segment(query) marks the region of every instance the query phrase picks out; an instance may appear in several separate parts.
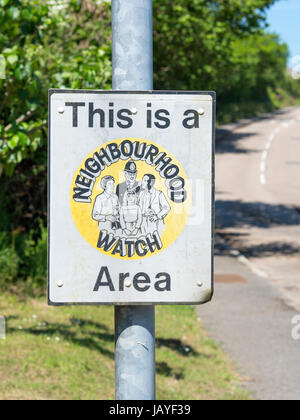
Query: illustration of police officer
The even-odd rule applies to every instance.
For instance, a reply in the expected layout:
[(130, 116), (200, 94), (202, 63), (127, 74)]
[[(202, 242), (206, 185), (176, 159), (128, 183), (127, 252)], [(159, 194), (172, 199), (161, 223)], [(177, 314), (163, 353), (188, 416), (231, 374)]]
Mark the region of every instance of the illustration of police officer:
[(126, 192), (131, 191), (135, 193), (138, 196), (140, 192), (140, 187), (141, 183), (136, 180), (137, 176), (137, 168), (135, 163), (132, 159), (126, 163), (124, 170), (125, 180), (125, 181), (117, 186), (116, 193), (119, 199), (120, 205), (124, 205), (124, 196)]

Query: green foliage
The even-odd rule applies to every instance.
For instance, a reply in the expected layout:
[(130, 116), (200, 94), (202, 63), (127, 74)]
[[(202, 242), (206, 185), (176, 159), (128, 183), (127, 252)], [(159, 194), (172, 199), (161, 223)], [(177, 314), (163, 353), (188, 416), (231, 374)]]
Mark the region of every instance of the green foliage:
[[(111, 67), (110, 20), (109, 5), (99, 6), (98, 2), (91, 0), (72, 0), (67, 7), (53, 7), (53, 0), (0, 0), (0, 56), (4, 57), (6, 64), (6, 79), (0, 79), (0, 134), (0, 195), (6, 193), (5, 200), (0, 196), (0, 231), (6, 232), (10, 241), (14, 240), (20, 263), (18, 267), (18, 277), (37, 285), (46, 279), (46, 230), (41, 230), (39, 219), (45, 224), (47, 213), (46, 195), (47, 191), (47, 118), (48, 110), (47, 97), (49, 88), (72, 88), (77, 89), (92, 88), (107, 89), (111, 87)], [(13, 247), (4, 248), (4, 244), (0, 242), (0, 249), (13, 255), (15, 251)]]
[(232, 45), (232, 61), (236, 70), (228, 75), (228, 85), (240, 88), (230, 92), (231, 100), (238, 101), (242, 94), (242, 99), (255, 97), (258, 100), (265, 100), (267, 96), (267, 88), (275, 89), (284, 81), (286, 72), (286, 66), (288, 55), (288, 49), (285, 44), (281, 44), (277, 35), (271, 34), (257, 34), (244, 39), (234, 41)]
[[(0, 288), (2, 291), (9, 288), (17, 278), (19, 266), (19, 259), (14, 249), (10, 246), (7, 246), (0, 249)], [(3, 238), (1, 234), (0, 239), (1, 241)]]
[[(42, 27), (54, 26), (51, 22), (46, 22), (50, 10), (44, 3), (14, 0), (3, 0), (0, 12), (1, 33), (0, 38), (0, 52), (6, 61), (6, 78), (0, 81), (1, 98), (0, 107), (0, 164), (8, 176), (12, 176), (14, 167), (24, 159), (33, 154), (42, 144), (41, 133), (41, 128), (43, 124), (43, 116), (39, 108), (45, 101), (42, 94), (42, 81), (38, 76), (40, 66), (39, 59), (40, 42), (42, 35)], [(34, 120), (30, 119), (35, 114)]]
[[(10, 217), (7, 210), (7, 200), (6, 195), (4, 189), (0, 189), (0, 234), (6, 232), (10, 231), (10, 227), (11, 225), (10, 221)], [(2, 236), (0, 236), (0, 247), (3, 242)]]
[(12, 286), (13, 283), (17, 276), (19, 267), (19, 262), (20, 260), (16, 252), (12, 243), (11, 242), (11, 237), (7, 232), (3, 231), (0, 234), (0, 288), (2, 291), (7, 289)]
[(157, 89), (193, 89), (214, 90), (221, 94), (228, 89), (228, 75), (234, 70), (233, 47), (233, 42), (260, 32), (265, 19), (264, 11), (269, 6), (273, 4), (276, 0), (253, 0), (249, 1), (241, 0), (214, 1), (201, 0), (154, 0), (154, 40), (156, 85)]
[[(292, 91), (294, 96), (299, 96), (300, 82), (292, 83), (286, 72), (288, 53), (287, 45), (281, 42), (277, 35), (265, 33), (266, 24), (265, 10), (276, 0), (229, 0), (225, 1), (191, 0), (187, 2), (183, 0), (154, 0), (154, 44), (155, 88), (162, 89), (212, 90), (217, 91), (217, 119), (219, 123), (230, 122), (238, 118), (255, 116), (260, 112), (272, 111), (278, 106), (293, 104)], [(286, 90), (285, 99), (289, 96), (289, 101), (274, 101), (274, 97), (282, 96), (280, 89)]]
[(45, 286), (46, 277), (47, 269), (47, 229), (43, 225), (42, 221), (40, 221), (40, 232), (37, 238), (37, 233), (32, 229), (29, 234), (26, 238), (23, 246), (24, 246), (23, 250), (24, 254), (23, 259), (23, 267), (24, 277), (31, 280), (35, 287)]
[(0, 290), (14, 290), (17, 282), (20, 285), (22, 281), (26, 280), (27, 284), (26, 291), (34, 292), (41, 288), (45, 289), (47, 270), (47, 230), (40, 219), (39, 224), (39, 230), (31, 230), (28, 235), (20, 230), (11, 232), (0, 232)]
[(32, 0), (2, 0), (0, 12), (0, 53), (6, 62), (6, 78), (0, 81), (0, 91), (1, 95), (0, 108), (0, 171), (4, 170), (6, 176), (12, 176), (17, 165), (27, 159), (34, 159), (46, 145), (47, 137), (46, 127), (47, 123), (47, 92), (50, 87), (88, 88), (95, 87), (106, 89), (110, 86), (111, 74), (110, 46), (108, 40), (109, 35), (108, 14), (105, 10), (105, 6), (101, 7), (97, 6), (95, 2), (86, 0), (72, 1), (69, 7), (61, 9), (52, 7), (50, 1)]

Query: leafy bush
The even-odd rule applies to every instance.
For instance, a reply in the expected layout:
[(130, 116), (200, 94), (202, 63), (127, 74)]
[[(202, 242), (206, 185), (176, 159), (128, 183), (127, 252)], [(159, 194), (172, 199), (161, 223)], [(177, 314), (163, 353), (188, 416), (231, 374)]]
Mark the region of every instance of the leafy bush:
[(10, 231), (11, 222), (10, 221), (10, 217), (8, 213), (7, 206), (7, 201), (6, 194), (4, 188), (0, 189), (0, 247), (4, 239), (4, 235), (6, 238), (6, 234), (1, 236), (1, 233)]
[[(0, 249), (0, 291), (6, 290), (12, 286), (14, 282), (18, 280), (19, 261), (20, 261), (18, 256), (13, 247), (8, 246)], [(0, 239), (1, 241), (1, 236)]]
[(41, 149), (44, 149), (47, 142), (47, 92), (50, 87), (88, 88), (90, 87), (106, 89), (111, 85), (111, 61), (110, 56), (109, 27), (105, 5), (101, 6), (97, 1), (83, 0), (70, 0), (70, 6), (62, 8), (53, 7), (53, 1), (41, 0), (0, 0), (0, 53), (6, 63), (6, 78), (0, 80), (0, 89), (2, 100), (0, 104), (0, 166), (7, 176), (12, 176), (17, 165), (27, 159), (35, 159)]
[[(30, 294), (36, 293), (41, 287), (45, 291), (47, 271), (47, 229), (40, 220), (39, 223), (39, 231), (31, 230), (28, 234), (21, 231), (5, 232), (0, 232), (0, 290), (18, 290), (25, 291)], [(18, 288), (15, 287), (18, 283)]]
[(32, 230), (29, 235), (26, 239), (24, 245), (23, 267), (24, 273), (24, 277), (31, 282), (34, 286), (38, 287), (45, 286), (46, 279), (47, 273), (47, 243), (48, 239), (47, 230), (40, 220), (40, 230), (38, 239), (34, 239), (38, 234)]

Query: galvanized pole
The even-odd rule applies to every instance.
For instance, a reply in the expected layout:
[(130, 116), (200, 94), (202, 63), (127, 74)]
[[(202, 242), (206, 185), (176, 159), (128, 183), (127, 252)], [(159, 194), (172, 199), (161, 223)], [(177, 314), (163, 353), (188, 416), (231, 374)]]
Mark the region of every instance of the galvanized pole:
[[(115, 306), (115, 367), (116, 389), (116, 400), (155, 400), (155, 306)], [(112, 37), (113, 67), (113, 90), (136, 90), (140, 91), (153, 89), (153, 46), (152, 23), (152, 0), (112, 0)]]

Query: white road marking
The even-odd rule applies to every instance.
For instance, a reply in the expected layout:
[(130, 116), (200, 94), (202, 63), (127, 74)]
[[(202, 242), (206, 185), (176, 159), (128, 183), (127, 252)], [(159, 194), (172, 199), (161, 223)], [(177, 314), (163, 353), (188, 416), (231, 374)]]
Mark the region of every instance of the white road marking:
[(265, 175), (261, 173), (260, 176), (260, 182), (262, 185), (266, 185), (266, 179)]
[(281, 127), (277, 127), (274, 132), (274, 133), (276, 137), (277, 133), (278, 135), (281, 129)]
[(269, 150), (272, 144), (272, 141), (269, 141), (266, 146), (265, 149), (266, 151), (270, 151)]
[(248, 267), (252, 272), (260, 277), (264, 278), (268, 278), (268, 275), (262, 270), (258, 268), (252, 263), (251, 263), (249, 259), (247, 259), (244, 255), (240, 255), (238, 258), (238, 261), (242, 263)]
[(221, 242), (225, 245), (225, 247), (229, 249), (229, 254), (237, 258), (237, 259), (240, 263), (245, 265), (255, 274), (260, 277), (264, 278), (268, 278), (268, 274), (254, 265), (252, 262), (239, 251), (235, 249), (230, 245), (227, 242), (223, 237), (218, 234), (216, 234)]
[(275, 129), (268, 139), (268, 141), (265, 146), (264, 150), (261, 157), (260, 166), (260, 181), (261, 185), (266, 185), (267, 183), (266, 172), (268, 155), (270, 151), (272, 144), (275, 139), (277, 134), (279, 134), (282, 125), (288, 123), (283, 123), (283, 124)]
[[(290, 126), (291, 125), (296, 123), (297, 119), (293, 118), (292, 119), (282, 122), (279, 127), (278, 126), (270, 136), (262, 154), (260, 164), (260, 181), (261, 185), (266, 185), (267, 181), (266, 172), (268, 155), (270, 151), (273, 142), (281, 130), (281, 128), (289, 128)], [(276, 120), (273, 119), (269, 122), (272, 124), (276, 123)]]
[(264, 174), (266, 169), (266, 163), (264, 159), (261, 160), (260, 169), (262, 174)]
[(271, 142), (275, 139), (275, 135), (273, 134), (272, 134), (269, 139), (270, 143)]
[(254, 265), (251, 261), (238, 251), (239, 250), (234, 249), (229, 245), (227, 243), (222, 237), (221, 239), (228, 247), (232, 248), (232, 249), (228, 252), (233, 256), (237, 257), (237, 260), (241, 263), (247, 266), (252, 272), (260, 277), (264, 278), (268, 278), (268, 276), (265, 272)]

